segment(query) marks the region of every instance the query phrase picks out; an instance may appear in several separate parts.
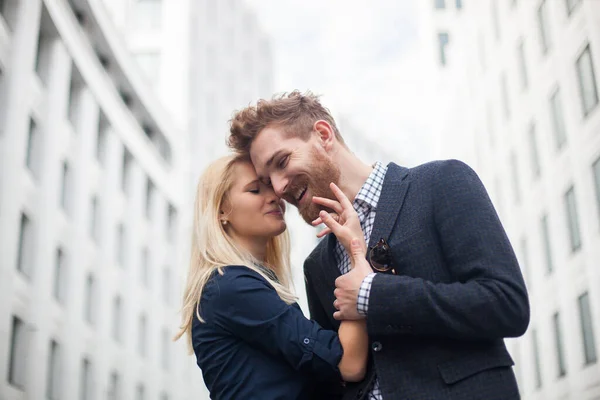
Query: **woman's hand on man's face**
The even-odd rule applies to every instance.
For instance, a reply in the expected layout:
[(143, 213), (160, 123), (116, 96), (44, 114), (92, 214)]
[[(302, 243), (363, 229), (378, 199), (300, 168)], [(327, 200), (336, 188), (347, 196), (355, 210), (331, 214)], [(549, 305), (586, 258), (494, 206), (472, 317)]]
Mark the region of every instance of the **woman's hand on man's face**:
[(313, 221), (311, 225), (316, 226), (324, 222), (327, 227), (318, 233), (316, 237), (321, 237), (332, 232), (335, 234), (338, 240), (345, 248), (350, 255), (351, 253), (351, 240), (354, 238), (358, 239), (363, 250), (366, 254), (366, 245), (358, 216), (352, 204), (346, 196), (337, 185), (331, 182), (330, 187), (337, 200), (314, 196), (311, 201), (334, 211), (331, 213), (321, 211), (318, 218)]

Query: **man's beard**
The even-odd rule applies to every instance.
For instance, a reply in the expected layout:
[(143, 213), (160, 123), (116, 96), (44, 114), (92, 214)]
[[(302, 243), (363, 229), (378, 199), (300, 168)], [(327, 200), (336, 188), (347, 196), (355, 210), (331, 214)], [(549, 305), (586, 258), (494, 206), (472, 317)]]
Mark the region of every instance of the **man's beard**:
[[(328, 198), (337, 201), (337, 199), (330, 188), (330, 183), (339, 184), (341, 173), (339, 168), (326, 156), (315, 150), (312, 153), (312, 160), (308, 169), (310, 176), (306, 175), (301, 176), (296, 179), (292, 187), (287, 191), (290, 193), (295, 193), (308, 185), (308, 190), (306, 195)], [(300, 214), (305, 221), (309, 224), (318, 217), (321, 210), (331, 212), (332, 210), (312, 202), (312, 198), (305, 199), (303, 205), (297, 206)]]

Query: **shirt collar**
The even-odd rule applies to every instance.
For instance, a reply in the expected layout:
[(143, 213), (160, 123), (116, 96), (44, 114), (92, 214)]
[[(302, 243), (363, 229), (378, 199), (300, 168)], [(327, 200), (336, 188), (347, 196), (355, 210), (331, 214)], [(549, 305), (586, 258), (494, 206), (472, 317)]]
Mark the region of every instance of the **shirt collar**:
[(387, 172), (387, 166), (382, 165), (379, 161), (374, 164), (373, 170), (359, 191), (354, 200), (353, 204), (355, 208), (365, 206), (376, 209), (381, 193), (386, 172)]

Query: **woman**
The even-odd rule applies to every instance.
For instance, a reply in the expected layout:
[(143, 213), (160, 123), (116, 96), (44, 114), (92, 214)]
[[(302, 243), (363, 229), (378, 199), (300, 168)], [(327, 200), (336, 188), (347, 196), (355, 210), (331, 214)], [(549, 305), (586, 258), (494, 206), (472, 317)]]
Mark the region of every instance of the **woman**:
[[(358, 381), (364, 378), (368, 353), (368, 341), (365, 321), (342, 321), (338, 334), (324, 330), (317, 323), (304, 318), (292, 290), (288, 237), (284, 215), (284, 205), (271, 188), (260, 182), (250, 162), (238, 156), (229, 156), (220, 159), (209, 166), (200, 181), (197, 192), (191, 260), (183, 304), (183, 324), (176, 340), (186, 333), (213, 399), (310, 399), (315, 386), (324, 381)], [(342, 197), (344, 201), (337, 209), (343, 209), (341, 225), (323, 212), (323, 220), (327, 226), (352, 253), (352, 258), (364, 268), (364, 241), (356, 213), (346, 198)], [(315, 198), (316, 203), (332, 205), (332, 200)], [(344, 194), (333, 185), (338, 196)]]

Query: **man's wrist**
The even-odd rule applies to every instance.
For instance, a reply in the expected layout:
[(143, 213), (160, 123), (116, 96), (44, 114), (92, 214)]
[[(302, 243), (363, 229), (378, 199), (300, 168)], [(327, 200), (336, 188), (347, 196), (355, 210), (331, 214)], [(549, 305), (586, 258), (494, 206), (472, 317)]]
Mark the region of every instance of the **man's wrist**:
[(376, 274), (374, 272), (367, 275), (363, 280), (359, 289), (358, 297), (357, 302), (357, 310), (359, 315), (367, 316), (368, 310), (369, 300), (372, 282)]

